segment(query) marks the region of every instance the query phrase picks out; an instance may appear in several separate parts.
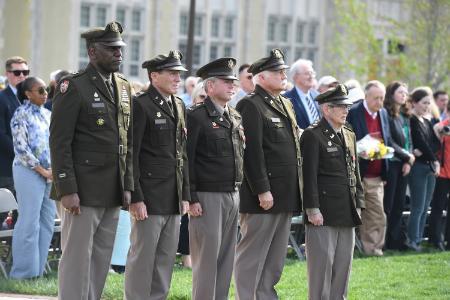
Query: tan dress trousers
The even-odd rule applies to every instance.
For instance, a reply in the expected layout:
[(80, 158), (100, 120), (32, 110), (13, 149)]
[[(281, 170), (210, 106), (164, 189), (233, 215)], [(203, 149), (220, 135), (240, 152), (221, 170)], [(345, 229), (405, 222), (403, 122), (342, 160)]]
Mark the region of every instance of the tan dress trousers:
[(101, 296), (109, 269), (119, 215), (120, 208), (102, 208), (81, 206), (81, 214), (77, 215), (73, 215), (63, 210), (62, 213), (62, 220), (61, 243), (63, 251), (58, 272), (58, 298), (62, 300), (99, 300)]
[(274, 287), (280, 280), (284, 265), (286, 255), (291, 223), (292, 213), (281, 213), (277, 214), (240, 214), (240, 221), (242, 238), (237, 245), (234, 278), (235, 276), (236, 296), (236, 300), (249, 300), (258, 299), (264, 300), (279, 299)]
[(386, 226), (386, 216), (384, 212), (383, 202), (384, 192), (384, 186), (380, 177), (374, 178), (363, 178), (363, 182), (365, 202), (365, 209), (362, 210), (362, 224), (360, 227), (360, 237), (365, 254), (370, 255), (382, 255), (382, 250), (385, 242)]
[(180, 221), (180, 215), (149, 215), (147, 219), (142, 221), (133, 220), (130, 238), (130, 249), (127, 258), (125, 273), (125, 284), (124, 299), (133, 300), (147, 300), (166, 299), (169, 292), (172, 274), (176, 256), (179, 235)]
[(199, 201), (202, 207), (203, 212), (202, 216), (196, 217), (190, 217), (189, 222), (190, 253), (192, 261), (193, 278), (192, 297), (193, 300), (227, 300), (231, 281), (237, 236), (237, 228), (239, 204), (239, 192), (197, 192)]
[(346, 299), (348, 290), (348, 285), (355, 242), (355, 231), (353, 227), (344, 227), (316, 226), (307, 224), (306, 227), (306, 250), (308, 283), (308, 299), (313, 300), (339, 300)]

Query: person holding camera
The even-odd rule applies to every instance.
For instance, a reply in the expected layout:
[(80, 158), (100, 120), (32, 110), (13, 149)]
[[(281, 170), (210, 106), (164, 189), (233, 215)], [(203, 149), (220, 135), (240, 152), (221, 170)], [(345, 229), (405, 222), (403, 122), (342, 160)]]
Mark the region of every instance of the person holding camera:
[[(450, 250), (450, 219), (447, 214), (445, 229), (445, 232), (443, 229), (444, 221), (442, 217), (444, 210), (449, 207), (449, 199), (448, 194), (450, 191), (450, 117), (448, 113), (450, 110), (450, 103), (447, 103), (446, 110), (446, 118), (442, 121), (434, 125), (433, 129), (435, 133), (439, 138), (441, 142), (441, 147), (438, 156), (441, 166), (439, 175), (436, 180), (436, 184), (434, 194), (431, 205), (429, 240), (434, 247), (442, 251), (446, 250)], [(444, 239), (447, 244), (448, 245), (444, 246)]]

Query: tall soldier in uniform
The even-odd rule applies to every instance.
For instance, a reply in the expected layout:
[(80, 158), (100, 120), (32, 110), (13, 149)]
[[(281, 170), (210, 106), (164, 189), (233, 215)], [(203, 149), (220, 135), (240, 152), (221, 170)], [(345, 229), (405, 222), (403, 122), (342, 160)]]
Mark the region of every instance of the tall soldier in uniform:
[(117, 73), (122, 60), (121, 47), (126, 46), (121, 37), (122, 27), (118, 22), (111, 22), (104, 28), (91, 29), (81, 35), (86, 41), (90, 63), (85, 70), (64, 78), (60, 83), (54, 102), (50, 130), (50, 145), (55, 186), (58, 199), (64, 208), (62, 227), (62, 246), (63, 252), (59, 268), (59, 299), (100, 299), (109, 268), (119, 213), (120, 206), (128, 206), (133, 188), (132, 159), (132, 143), (131, 88), (127, 80)]
[(352, 103), (349, 99), (346, 87), (342, 84), (320, 95), (316, 99), (323, 110), (323, 117), (319, 122), (312, 125), (304, 131), (301, 140), (303, 159), (304, 188), (303, 192), (304, 206), (307, 218), (306, 227), (306, 242), (308, 279), (309, 287), (309, 299), (346, 299), (355, 239), (354, 227), (361, 224), (360, 212), (364, 205), (364, 197), (356, 155), (356, 146), (355, 135), (351, 128), (345, 125), (348, 111)]
[(292, 215), (301, 211), (301, 157), (299, 139), (301, 132), (297, 125), (294, 111), (291, 102), (280, 95), (287, 83), (286, 71), (288, 67), (284, 62), (284, 56), (280, 49), (273, 49), (268, 57), (258, 60), (249, 67), (248, 72), (254, 74), (256, 82), (255, 91), (240, 101), (236, 109), (241, 113), (246, 136), (246, 146), (244, 158), (244, 181), (240, 193), (240, 221), (242, 237), (237, 246), (235, 266), (236, 299), (277, 299), (277, 294), (274, 288), (281, 276), (285, 259)]
[(131, 237), (131, 247), (128, 255), (125, 273), (125, 298), (130, 300), (149, 299), (166, 299), (170, 287), (171, 277), (176, 255), (180, 224), (180, 214), (185, 214), (189, 207), (187, 202), (190, 198), (186, 146), (186, 138), (185, 107), (183, 101), (175, 95), (181, 81), (180, 72), (187, 71), (180, 62), (182, 56), (179, 51), (173, 50), (167, 55), (159, 55), (143, 63), (142, 67), (147, 69), (151, 86), (146, 92), (137, 97), (134, 103), (133, 126), (134, 175), (135, 189), (131, 197), (130, 213), (133, 218)]
[(239, 198), (239, 188), (242, 182), (242, 172), (244, 137), (240, 114), (227, 104), (233, 95), (233, 81), (237, 79), (233, 73), (233, 69), (236, 63), (236, 59), (227, 57), (215, 60), (200, 68), (197, 73), (204, 81), (205, 90), (208, 96), (202, 104), (192, 107), (187, 116), (188, 132), (188, 151), (191, 195), (189, 232), (193, 274), (193, 300), (217, 299), (227, 299), (231, 280), (237, 235), (237, 229)]

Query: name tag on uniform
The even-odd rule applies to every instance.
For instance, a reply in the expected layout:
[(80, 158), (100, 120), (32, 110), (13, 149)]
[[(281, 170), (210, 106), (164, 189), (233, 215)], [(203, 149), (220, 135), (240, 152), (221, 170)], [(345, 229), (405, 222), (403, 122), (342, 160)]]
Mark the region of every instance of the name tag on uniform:
[(165, 119), (155, 119), (155, 125), (166, 124), (167, 120)]
[(328, 147), (327, 150), (328, 153), (333, 152), (339, 151), (338, 150), (338, 148), (336, 147)]
[(271, 120), (273, 123), (277, 123), (281, 122), (280, 118), (271, 118)]
[(92, 103), (92, 107), (95, 108), (103, 108), (105, 107), (105, 103), (101, 102), (102, 103)]

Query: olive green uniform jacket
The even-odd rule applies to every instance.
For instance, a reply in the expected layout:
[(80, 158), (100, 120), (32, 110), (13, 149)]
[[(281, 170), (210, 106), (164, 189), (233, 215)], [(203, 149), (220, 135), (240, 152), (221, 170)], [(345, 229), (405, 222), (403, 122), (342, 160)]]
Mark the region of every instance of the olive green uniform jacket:
[(52, 164), (52, 169), (57, 198), (74, 193), (78, 193), (80, 200), (80, 205), (98, 207), (113, 207), (121, 205), (124, 190), (134, 190), (132, 163), (132, 107), (130, 83), (118, 73), (111, 74), (115, 96), (111, 95), (102, 78), (92, 65), (88, 65), (85, 70), (68, 76), (61, 80), (54, 99), (50, 129), (50, 145)]

